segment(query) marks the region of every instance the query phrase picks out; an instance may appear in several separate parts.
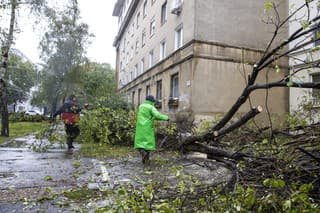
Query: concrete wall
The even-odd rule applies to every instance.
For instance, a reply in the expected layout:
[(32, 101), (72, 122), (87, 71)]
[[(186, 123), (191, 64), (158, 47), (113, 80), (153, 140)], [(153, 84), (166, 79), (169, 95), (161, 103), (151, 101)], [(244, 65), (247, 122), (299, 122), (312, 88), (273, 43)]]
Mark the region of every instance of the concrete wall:
[[(229, 46), (217, 45), (210, 43), (197, 42), (194, 46), (195, 49), (192, 69), (192, 81), (191, 85), (192, 91), (191, 107), (196, 115), (207, 115), (220, 114), (226, 112), (235, 102), (245, 87), (248, 74), (253, 69), (253, 65), (262, 56), (262, 52), (249, 49), (245, 49)], [(268, 91), (268, 109), (274, 114), (280, 115), (288, 112), (288, 88), (274, 88)], [(268, 81), (273, 82), (281, 79), (288, 70), (288, 60), (285, 58), (277, 63), (282, 68), (283, 72), (276, 72), (272, 66), (260, 73), (256, 83), (264, 83), (267, 81), (266, 76), (266, 71), (268, 71)], [(253, 106), (261, 105), (266, 113), (266, 108), (265, 104), (266, 94), (266, 90), (259, 90), (250, 95)], [(242, 113), (249, 111), (250, 107), (248, 102), (241, 107), (239, 112)]]
[[(205, 41), (209, 41), (218, 42), (231, 45), (253, 48), (260, 49), (265, 49), (273, 34), (274, 26), (263, 23), (262, 20), (266, 20), (267, 15), (264, 13), (266, 1), (264, 0), (207, 0), (200, 0), (195, 3), (196, 13), (196, 26), (195, 39)], [(286, 0), (278, 0), (279, 4), (278, 10), (282, 18), (287, 17), (288, 11), (288, 5)]]

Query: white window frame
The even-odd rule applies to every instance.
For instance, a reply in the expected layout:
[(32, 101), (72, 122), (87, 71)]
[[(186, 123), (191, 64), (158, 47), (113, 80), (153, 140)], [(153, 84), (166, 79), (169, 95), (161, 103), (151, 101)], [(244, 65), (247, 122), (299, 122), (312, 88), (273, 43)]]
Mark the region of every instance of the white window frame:
[(172, 98), (178, 98), (179, 96), (179, 75), (178, 73), (171, 76), (171, 89), (170, 93), (172, 94), (170, 94)]
[(137, 78), (138, 74), (138, 64), (136, 64), (134, 68), (134, 78)]
[(168, 15), (167, 14), (168, 9), (167, 2), (166, 0), (162, 5), (161, 8), (161, 25), (162, 25), (167, 22)]
[(162, 99), (162, 80), (158, 80), (156, 83), (156, 98), (158, 101)]
[(160, 50), (159, 59), (160, 61), (164, 59), (166, 56), (166, 51), (167, 47), (166, 40), (164, 40), (160, 42)]
[(144, 65), (145, 61), (143, 57), (140, 62), (140, 73), (141, 75), (144, 71)]
[(139, 26), (140, 12), (138, 12), (136, 18), (136, 28), (138, 29), (140, 25)]
[(176, 50), (183, 46), (183, 25), (179, 25), (175, 30), (175, 50)]
[(144, 29), (142, 33), (142, 47), (144, 47), (146, 42), (146, 30)]
[(146, 97), (149, 95), (151, 95), (151, 87), (152, 86), (148, 85), (146, 87)]
[(152, 37), (155, 33), (156, 27), (156, 23), (154, 18), (152, 18), (150, 22), (150, 37)]
[(144, 19), (147, 15), (147, 0), (145, 0), (143, 4), (143, 17)]
[(139, 40), (136, 40), (135, 51), (137, 53), (138, 53), (139, 47)]
[(130, 83), (133, 79), (133, 71), (130, 71), (130, 76), (129, 81)]
[(149, 53), (149, 68), (151, 68), (154, 64), (154, 52), (152, 49)]

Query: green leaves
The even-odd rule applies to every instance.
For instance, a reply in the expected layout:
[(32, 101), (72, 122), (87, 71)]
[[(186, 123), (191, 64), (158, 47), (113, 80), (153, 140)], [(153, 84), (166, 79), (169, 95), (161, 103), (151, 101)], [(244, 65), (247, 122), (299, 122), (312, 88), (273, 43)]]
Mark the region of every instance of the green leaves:
[(77, 161), (76, 161), (72, 163), (74, 167), (78, 168), (79, 167), (81, 166), (81, 162)]
[(44, 179), (46, 181), (52, 181), (53, 180), (51, 176), (47, 175), (49, 176), (45, 176)]
[(273, 3), (271, 1), (267, 1), (265, 5), (265, 9), (268, 13), (273, 7)]
[(270, 188), (281, 188), (285, 187), (286, 183), (281, 179), (270, 179), (268, 178), (263, 181), (263, 185)]
[(131, 145), (133, 142), (135, 132), (136, 114), (135, 112), (121, 109), (115, 110), (108, 108), (97, 108), (97, 109), (86, 111), (81, 119), (80, 123), (81, 137), (82, 142), (87, 143), (93, 142), (100, 143), (110, 144), (125, 145)]
[(310, 22), (307, 20), (303, 20), (301, 21), (300, 22), (300, 23), (303, 28), (304, 29), (308, 28), (310, 26)]

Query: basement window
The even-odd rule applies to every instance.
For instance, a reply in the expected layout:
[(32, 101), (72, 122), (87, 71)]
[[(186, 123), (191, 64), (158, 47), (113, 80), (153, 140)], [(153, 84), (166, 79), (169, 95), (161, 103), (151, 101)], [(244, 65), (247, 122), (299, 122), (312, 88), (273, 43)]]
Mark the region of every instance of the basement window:
[[(320, 102), (320, 90), (318, 89), (312, 89), (312, 97), (315, 101), (316, 99), (316, 102)], [(320, 83), (320, 73), (315, 73), (317, 74), (313, 74), (312, 77), (312, 82), (315, 83)]]

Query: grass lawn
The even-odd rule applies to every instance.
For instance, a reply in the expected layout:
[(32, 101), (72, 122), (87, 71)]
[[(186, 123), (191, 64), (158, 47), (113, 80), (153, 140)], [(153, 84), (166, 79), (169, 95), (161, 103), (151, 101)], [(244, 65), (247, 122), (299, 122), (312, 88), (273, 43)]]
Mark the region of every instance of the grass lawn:
[(0, 144), (1, 144), (13, 138), (21, 137), (27, 135), (31, 133), (39, 130), (48, 123), (46, 122), (17, 122), (11, 123), (10, 121), (9, 126), (9, 133), (10, 137), (4, 137), (0, 136)]
[(133, 147), (127, 146), (114, 146), (101, 143), (83, 143), (82, 145), (81, 143), (80, 155), (84, 157), (91, 157), (100, 159), (111, 158), (119, 159), (124, 158), (129, 158), (137, 155), (137, 151), (134, 150)]

